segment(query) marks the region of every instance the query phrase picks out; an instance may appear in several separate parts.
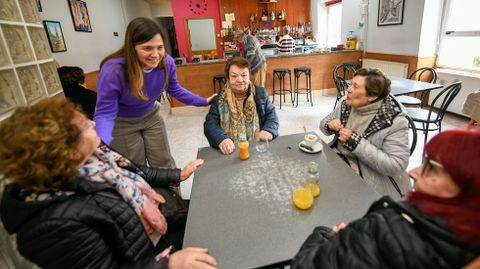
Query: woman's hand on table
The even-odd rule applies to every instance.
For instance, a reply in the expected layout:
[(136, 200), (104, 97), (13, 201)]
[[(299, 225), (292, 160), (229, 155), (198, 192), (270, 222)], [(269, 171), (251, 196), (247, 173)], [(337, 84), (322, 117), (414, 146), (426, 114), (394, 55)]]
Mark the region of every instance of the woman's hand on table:
[(346, 143), (353, 133), (353, 131), (351, 129), (343, 128), (339, 130), (339, 138), (338, 138), (340, 142), (345, 143)]
[(343, 124), (341, 123), (340, 119), (336, 118), (337, 119), (333, 119), (328, 122), (327, 125), (330, 130), (333, 131), (337, 132), (341, 130), (340, 129), (344, 128)]
[(199, 159), (195, 160), (186, 165), (181, 171), (180, 178), (181, 181), (185, 180), (190, 177), (193, 172), (204, 163), (204, 160), (202, 159)]
[(266, 141), (266, 140), (270, 141), (273, 139), (273, 135), (270, 132), (263, 130), (259, 132), (259, 136), (258, 137), (262, 140)]
[(335, 233), (337, 233), (341, 230), (347, 227), (348, 224), (344, 222), (341, 222), (341, 223), (334, 225), (332, 228)]
[(201, 248), (197, 248), (189, 247), (191, 248), (186, 248), (178, 251), (169, 256), (168, 269), (188, 269), (192, 268), (195, 269), (212, 269), (217, 268), (217, 264), (215, 258), (214, 258), (208, 254), (208, 249)]
[(219, 144), (219, 148), (222, 153), (223, 154), (227, 155), (233, 153), (235, 149), (235, 145), (231, 139), (230, 138), (226, 138)]
[(207, 102), (206, 105), (210, 105), (214, 97), (215, 97), (219, 94), (216, 93), (212, 95), (207, 98)]

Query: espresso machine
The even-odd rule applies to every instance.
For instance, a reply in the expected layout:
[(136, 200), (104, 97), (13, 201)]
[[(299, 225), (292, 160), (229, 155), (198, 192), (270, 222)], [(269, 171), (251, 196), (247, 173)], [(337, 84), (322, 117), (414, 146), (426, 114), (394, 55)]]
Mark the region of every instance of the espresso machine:
[(278, 34), (278, 32), (274, 30), (269, 30), (263, 29), (265, 30), (261, 30), (256, 33), (255, 32), (255, 37), (260, 41), (265, 41), (265, 43), (262, 47), (262, 49), (273, 48), (277, 47), (276, 46), (276, 38)]

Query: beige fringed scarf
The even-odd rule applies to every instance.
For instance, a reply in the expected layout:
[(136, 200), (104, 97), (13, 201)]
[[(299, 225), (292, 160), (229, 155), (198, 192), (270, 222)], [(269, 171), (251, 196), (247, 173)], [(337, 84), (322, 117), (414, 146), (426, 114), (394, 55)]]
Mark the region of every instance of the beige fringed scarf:
[(243, 110), (241, 102), (239, 105), (229, 83), (226, 84), (223, 90), (220, 94), (219, 101), (220, 124), (222, 128), (235, 143), (244, 140), (248, 141), (253, 140), (255, 136), (260, 130), (259, 121), (254, 98), (255, 91), (255, 87), (251, 81), (247, 90), (247, 98), (243, 102)]

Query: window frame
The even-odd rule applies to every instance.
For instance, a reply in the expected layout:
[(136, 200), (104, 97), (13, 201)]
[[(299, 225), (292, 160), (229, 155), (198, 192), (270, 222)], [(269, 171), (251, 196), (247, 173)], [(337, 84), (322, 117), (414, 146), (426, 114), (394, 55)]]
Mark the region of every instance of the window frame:
[(442, 48), (442, 44), (446, 37), (471, 37), (480, 36), (480, 30), (468, 31), (463, 31), (447, 30), (446, 31), (450, 13), (450, 8), (454, 0), (445, 0), (443, 4), (443, 10), (442, 15), (441, 26), (438, 39), (437, 50), (437, 56), (435, 62), (435, 68), (441, 68), (459, 70), (463, 70), (478, 73), (480, 73), (480, 67), (475, 69), (473, 68), (457, 66), (452, 66), (440, 64), (440, 53)]

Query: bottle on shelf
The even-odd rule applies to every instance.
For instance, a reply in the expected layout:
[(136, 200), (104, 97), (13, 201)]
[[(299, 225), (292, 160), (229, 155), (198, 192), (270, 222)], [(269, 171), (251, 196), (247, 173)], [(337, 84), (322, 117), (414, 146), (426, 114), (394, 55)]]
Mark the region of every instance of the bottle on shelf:
[(355, 35), (354, 36), (354, 31), (348, 31), (346, 38), (346, 39), (345, 49), (351, 50), (355, 50), (356, 49), (356, 45), (357, 41)]

